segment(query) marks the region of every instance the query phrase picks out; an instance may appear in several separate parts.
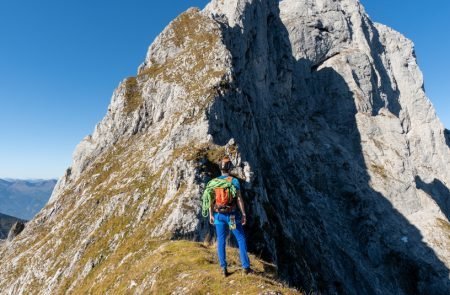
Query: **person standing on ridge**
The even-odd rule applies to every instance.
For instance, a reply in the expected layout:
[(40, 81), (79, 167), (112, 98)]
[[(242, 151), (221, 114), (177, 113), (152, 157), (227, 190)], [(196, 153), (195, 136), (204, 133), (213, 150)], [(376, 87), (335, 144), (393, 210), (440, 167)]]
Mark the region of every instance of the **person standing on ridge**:
[(209, 222), (215, 225), (217, 238), (217, 249), (219, 261), (223, 276), (228, 276), (226, 257), (226, 239), (228, 232), (228, 228), (233, 233), (238, 243), (241, 263), (245, 274), (251, 273), (250, 263), (248, 255), (245, 235), (243, 227), (246, 223), (246, 217), (244, 203), (240, 191), (239, 180), (229, 175), (233, 165), (229, 157), (224, 157), (221, 162), (220, 167), (222, 175), (208, 182), (203, 197), (203, 216), (207, 217), (209, 212)]

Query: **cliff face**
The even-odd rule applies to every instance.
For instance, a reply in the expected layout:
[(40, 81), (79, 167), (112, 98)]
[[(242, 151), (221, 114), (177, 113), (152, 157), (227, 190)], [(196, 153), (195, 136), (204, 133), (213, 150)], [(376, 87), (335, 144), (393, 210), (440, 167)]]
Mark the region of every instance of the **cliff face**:
[[(124, 265), (132, 266), (153, 256), (155, 240), (182, 238), (198, 240), (211, 239), (210, 227), (200, 216), (200, 195), (206, 181), (217, 174), (216, 162), (225, 154), (230, 155), (236, 166), (234, 174), (242, 179), (250, 220), (247, 230), (250, 250), (277, 264), (278, 274), (294, 285), (331, 294), (447, 294), (449, 290), (450, 244), (449, 227), (450, 174), (446, 168), (450, 163), (448, 132), (443, 128), (423, 90), (423, 80), (417, 66), (412, 43), (400, 34), (382, 25), (372, 23), (358, 1), (256, 0), (214, 0), (202, 11), (191, 9), (174, 20), (151, 45), (137, 76), (125, 79), (114, 93), (106, 116), (76, 149), (72, 166), (60, 180), (49, 203), (13, 242), (0, 246), (0, 256), (5, 266), (0, 271), (0, 289), (5, 293), (25, 293), (33, 288), (45, 293), (86, 291), (93, 282), (100, 282), (111, 288), (131, 284)], [(130, 289), (138, 293), (150, 290), (160, 271), (154, 269), (138, 278), (132, 278), (142, 289)]]

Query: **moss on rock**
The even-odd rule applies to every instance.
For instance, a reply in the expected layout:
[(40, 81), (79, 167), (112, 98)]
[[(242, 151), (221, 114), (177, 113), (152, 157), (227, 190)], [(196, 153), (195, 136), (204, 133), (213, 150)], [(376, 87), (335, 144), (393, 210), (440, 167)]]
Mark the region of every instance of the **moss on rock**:
[(159, 78), (168, 83), (173, 83), (182, 86), (187, 92), (186, 99), (197, 104), (202, 108), (210, 101), (215, 94), (214, 86), (221, 84), (226, 72), (225, 67), (217, 65), (218, 61), (214, 53), (218, 49), (224, 46), (221, 42), (221, 32), (219, 27), (214, 21), (203, 15), (199, 10), (191, 9), (182, 14), (169, 25), (168, 30), (169, 34), (163, 37), (161, 44), (164, 47), (174, 47), (179, 48), (178, 52), (174, 57), (166, 59), (161, 65), (153, 61), (151, 65), (140, 72), (139, 77), (149, 79)]

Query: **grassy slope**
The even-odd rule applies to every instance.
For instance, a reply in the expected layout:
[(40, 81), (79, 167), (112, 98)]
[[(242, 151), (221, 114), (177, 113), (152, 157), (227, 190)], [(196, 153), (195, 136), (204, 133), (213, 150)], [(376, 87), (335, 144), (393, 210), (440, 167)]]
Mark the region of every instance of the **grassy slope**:
[[(133, 294), (137, 293), (147, 294), (151, 293), (158, 294), (237, 294), (263, 294), (271, 291), (280, 294), (300, 294), (298, 290), (290, 289), (276, 281), (273, 266), (251, 255), (252, 266), (256, 273), (248, 275), (243, 274), (240, 268), (238, 249), (229, 248), (227, 252), (231, 275), (226, 278), (221, 277), (217, 260), (215, 247), (193, 242), (181, 240), (177, 241), (167, 241), (155, 240), (152, 249), (147, 248), (141, 257), (132, 263), (123, 262), (123, 267), (119, 267), (116, 271), (107, 274), (100, 281), (88, 279), (74, 290), (73, 294), (104, 294), (109, 292), (119, 294)], [(132, 257), (127, 260), (134, 260)]]

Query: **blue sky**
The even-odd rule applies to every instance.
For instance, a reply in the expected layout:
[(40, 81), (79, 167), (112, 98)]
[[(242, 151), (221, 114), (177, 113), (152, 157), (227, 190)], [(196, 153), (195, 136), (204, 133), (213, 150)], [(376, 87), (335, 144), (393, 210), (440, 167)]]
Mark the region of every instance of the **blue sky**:
[[(167, 0), (161, 1), (139, 0), (66, 0), (22, 0), (12, 1), (0, 0), (0, 177), (23, 178), (58, 178), (70, 164), (73, 150), (83, 137), (91, 133), (95, 125), (105, 115), (112, 92), (123, 78), (135, 75), (138, 65), (143, 61), (148, 47), (155, 37), (172, 19), (191, 6), (204, 7), (208, 0)], [(425, 2), (400, 0), (396, 1), (378, 0), (362, 0), (373, 20), (386, 24), (405, 34), (415, 42), (420, 67), (424, 72), (426, 90), (444, 124), (450, 128), (449, 76), (450, 60), (447, 55), (450, 50), (450, 42), (447, 30), (450, 26), (450, 1), (438, 0)]]

